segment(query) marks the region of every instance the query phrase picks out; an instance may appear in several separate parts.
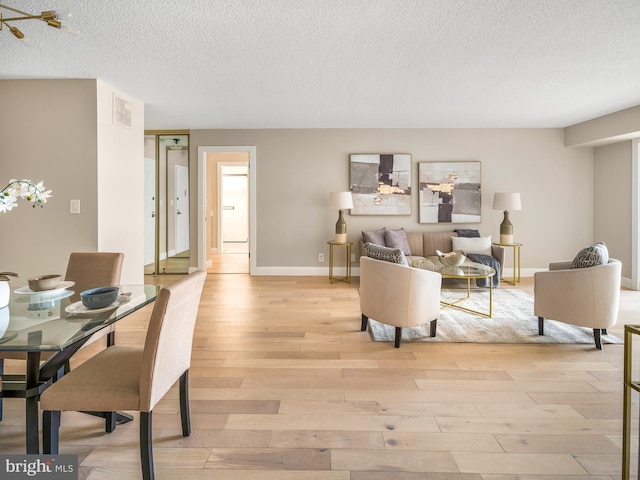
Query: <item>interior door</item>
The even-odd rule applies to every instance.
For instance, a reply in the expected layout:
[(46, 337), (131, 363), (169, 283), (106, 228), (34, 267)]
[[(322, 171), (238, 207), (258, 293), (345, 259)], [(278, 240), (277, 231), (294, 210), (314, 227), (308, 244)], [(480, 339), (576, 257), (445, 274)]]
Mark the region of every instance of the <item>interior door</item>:
[[(248, 176), (241, 169), (236, 173), (228, 173), (229, 168), (223, 168), (222, 190), (222, 203), (223, 207), (222, 226), (222, 238), (223, 242), (243, 243), (248, 243)], [(229, 167), (234, 168), (238, 169), (238, 167)]]

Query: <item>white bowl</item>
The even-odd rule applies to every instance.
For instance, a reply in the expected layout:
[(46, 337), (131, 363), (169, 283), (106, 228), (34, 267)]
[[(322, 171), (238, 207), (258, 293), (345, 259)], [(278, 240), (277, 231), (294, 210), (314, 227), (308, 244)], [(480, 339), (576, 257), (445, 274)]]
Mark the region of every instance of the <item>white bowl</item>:
[(435, 250), (439, 258), (440, 262), (447, 266), (452, 266), (456, 267), (462, 265), (466, 259), (466, 256), (463, 251), (457, 250), (452, 252), (444, 253), (438, 250)]

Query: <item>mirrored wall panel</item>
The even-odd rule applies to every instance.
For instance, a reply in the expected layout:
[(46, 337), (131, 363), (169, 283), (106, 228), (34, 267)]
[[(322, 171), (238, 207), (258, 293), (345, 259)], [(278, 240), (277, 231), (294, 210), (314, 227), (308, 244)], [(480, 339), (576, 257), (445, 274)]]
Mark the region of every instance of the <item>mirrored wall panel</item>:
[(145, 141), (145, 274), (159, 275), (164, 274), (181, 274), (188, 273), (190, 262), (190, 247), (189, 226), (190, 220), (189, 201), (190, 197), (189, 184), (189, 136), (185, 134), (158, 133), (146, 132)]

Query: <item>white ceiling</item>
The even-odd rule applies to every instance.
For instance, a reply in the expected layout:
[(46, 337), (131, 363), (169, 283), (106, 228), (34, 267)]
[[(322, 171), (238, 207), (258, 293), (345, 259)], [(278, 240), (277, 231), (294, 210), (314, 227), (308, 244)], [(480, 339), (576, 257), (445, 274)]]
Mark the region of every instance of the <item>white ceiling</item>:
[(3, 0), (30, 13), (59, 8), (72, 11), (72, 24), (82, 32), (74, 37), (32, 20), (16, 24), (35, 44), (28, 48), (5, 28), (0, 31), (0, 78), (97, 78), (145, 103), (145, 129), (200, 128), (311, 128), (562, 127), (640, 104), (640, 0), (113, 0)]

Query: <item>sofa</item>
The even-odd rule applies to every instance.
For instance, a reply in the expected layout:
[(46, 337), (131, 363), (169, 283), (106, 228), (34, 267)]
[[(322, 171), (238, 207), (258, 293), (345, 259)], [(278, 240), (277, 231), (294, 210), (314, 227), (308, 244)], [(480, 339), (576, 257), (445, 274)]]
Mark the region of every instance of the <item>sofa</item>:
[[(452, 237), (459, 237), (458, 233), (453, 231), (439, 232), (410, 232), (403, 229), (393, 230), (383, 228), (372, 232), (362, 232), (362, 237), (360, 241), (360, 256), (367, 256), (365, 248), (365, 244), (369, 242), (379, 245), (397, 248), (401, 248), (404, 252), (409, 265), (416, 260), (432, 257), (437, 257), (436, 249), (445, 253), (454, 251)], [(500, 274), (503, 270), (503, 266), (505, 261), (505, 249), (499, 245), (494, 245), (489, 241), (491, 256), (495, 258), (498, 262), (500, 267)], [(407, 245), (403, 249), (401, 245), (403, 237), (406, 237)], [(499, 283), (499, 277), (495, 280)], [(481, 237), (485, 239), (489, 237)]]

